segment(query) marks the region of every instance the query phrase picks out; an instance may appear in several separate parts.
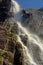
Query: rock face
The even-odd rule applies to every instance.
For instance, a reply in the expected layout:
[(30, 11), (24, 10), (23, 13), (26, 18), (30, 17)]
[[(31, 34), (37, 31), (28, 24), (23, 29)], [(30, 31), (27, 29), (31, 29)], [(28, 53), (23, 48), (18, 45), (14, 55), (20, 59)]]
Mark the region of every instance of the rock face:
[(11, 0), (1, 0), (0, 3), (0, 21), (3, 22), (5, 21), (5, 19), (9, 18), (8, 12), (9, 12), (11, 5)]
[(29, 29), (32, 34), (32, 31), (35, 35), (36, 34), (42, 38), (43, 36), (43, 12), (39, 11), (41, 10), (36, 10), (30, 9), (28, 10), (23, 10), (23, 15), (22, 16), (23, 20), (22, 18), (22, 23), (24, 27), (27, 27), (28, 31)]
[[(1, 27), (0, 25), (0, 65), (18, 65), (16, 64), (20, 65), (18, 64), (22, 65), (23, 61), (22, 62), (23, 58), (23, 54), (22, 50), (23, 52), (22, 45), (17, 41), (17, 37), (16, 34), (12, 33), (14, 32), (9, 32), (7, 28), (5, 27), (7, 26), (3, 27), (5, 26)], [(15, 31), (16, 31), (16, 30), (15, 29)]]
[[(0, 3), (0, 65), (23, 65), (23, 49), (21, 44), (19, 44), (21, 43), (17, 41), (17, 35), (15, 34), (18, 34), (18, 26), (15, 22), (11, 28), (10, 24), (8, 20), (7, 22), (5, 21), (12, 17), (13, 18), (12, 14), (13, 14), (11, 10), (10, 12), (11, 7), (11, 3), (12, 5), (11, 0), (1, 0)], [(11, 20), (10, 19), (10, 21), (11, 21)], [(11, 23), (11, 25), (12, 25), (12, 24)]]

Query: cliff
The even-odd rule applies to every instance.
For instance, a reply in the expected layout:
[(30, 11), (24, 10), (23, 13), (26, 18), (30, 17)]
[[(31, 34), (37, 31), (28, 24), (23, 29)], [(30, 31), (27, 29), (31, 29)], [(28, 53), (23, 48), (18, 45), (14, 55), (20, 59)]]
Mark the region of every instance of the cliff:
[[(36, 34), (40, 37), (43, 38), (43, 11), (40, 11), (40, 9), (38, 10), (31, 9), (27, 10), (23, 10), (23, 14), (22, 19), (23, 17), (22, 22), (23, 26), (27, 28), (30, 32)], [(41, 10), (42, 10), (42, 9), (41, 8)]]

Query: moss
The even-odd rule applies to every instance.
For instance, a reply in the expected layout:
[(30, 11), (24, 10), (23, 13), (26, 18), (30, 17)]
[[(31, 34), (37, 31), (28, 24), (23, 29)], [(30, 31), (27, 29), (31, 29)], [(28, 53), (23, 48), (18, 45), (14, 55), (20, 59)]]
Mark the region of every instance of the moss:
[(8, 23), (5, 22), (3, 25), (3, 27), (7, 29), (8, 31), (10, 27), (10, 23), (6, 22)]
[[(18, 24), (16, 23), (14, 23), (12, 27), (11, 26), (11, 25), (8, 21), (6, 24), (6, 21), (3, 25), (3, 27), (9, 31), (9, 29), (11, 33), (17, 34), (18, 32)], [(10, 26), (11, 27), (11, 31), (10, 28)]]
[(4, 61), (3, 60), (3, 57), (1, 55), (0, 57), (0, 62)]
[(17, 40), (17, 36), (13, 33), (8, 33), (8, 38), (11, 38), (15, 40), (16, 42)]
[(11, 30), (12, 33), (17, 34), (18, 30), (18, 24), (16, 23), (15, 22)]

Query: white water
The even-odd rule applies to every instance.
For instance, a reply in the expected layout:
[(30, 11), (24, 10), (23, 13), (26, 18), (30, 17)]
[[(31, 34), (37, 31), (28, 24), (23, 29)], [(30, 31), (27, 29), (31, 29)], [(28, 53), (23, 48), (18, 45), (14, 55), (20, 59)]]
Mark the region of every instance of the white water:
[[(37, 49), (37, 50), (33, 50), (34, 51), (36, 52), (34, 54), (37, 53), (37, 50), (41, 52), (41, 54), (43, 54), (43, 44), (41, 43), (41, 41), (38, 36), (34, 34), (32, 34), (30, 32), (26, 30), (26, 28), (23, 27), (19, 22), (16, 23), (18, 24), (19, 28), (23, 31), (23, 34), (26, 34), (28, 36), (28, 40), (29, 42), (28, 42), (27, 46), (24, 45), (23, 42), (21, 41), (20, 36), (18, 37), (18, 41), (20, 41), (24, 48), (26, 49), (24, 51), (25, 53), (24, 53), (24, 57), (28, 58), (25, 60), (26, 62), (25, 62), (25, 65), (26, 63), (29, 65), (28, 63), (30, 62), (30, 64), (33, 64), (33, 65), (40, 65), (39, 62), (43, 63), (43, 61), (42, 62), (39, 60), (39, 61), (37, 59), (36, 57), (38, 56), (36, 55), (36, 57), (35, 57), (38, 62), (38, 64), (37, 64), (37, 62), (34, 61), (35, 60), (33, 55), (32, 48), (31, 46), (35, 45), (36, 46), (36, 48), (33, 48), (33, 49)], [(28, 48), (28, 45), (30, 46), (30, 48)], [(19, 35), (22, 35), (22, 33), (19, 34)], [(39, 54), (41, 58), (41, 55)], [(43, 56), (42, 56), (42, 59), (43, 59)], [(28, 62), (28, 60), (30, 61)], [(20, 32), (20, 31), (19, 31)], [(38, 48), (37, 48), (38, 47)], [(39, 58), (40, 59), (40, 58)], [(27, 62), (28, 62), (28, 63)], [(42, 64), (41, 64), (42, 65)]]
[[(24, 62), (24, 65), (43, 65), (43, 44), (41, 39), (36, 35), (32, 33), (30, 33), (29, 29), (27, 32), (27, 29), (22, 26), (21, 23), (21, 9), (17, 2), (16, 2), (12, 0), (13, 5), (14, 9), (13, 9), (15, 17), (14, 18), (14, 22), (16, 22), (18, 24), (19, 28), (21, 31), (20, 30), (18, 36), (17, 34), (18, 40), (21, 44), (22, 44), (23, 48)], [(28, 36), (28, 40), (27, 45), (26, 47), (21, 39), (20, 35), (21, 35), (24, 34)], [(22, 30), (23, 33), (21, 33)]]

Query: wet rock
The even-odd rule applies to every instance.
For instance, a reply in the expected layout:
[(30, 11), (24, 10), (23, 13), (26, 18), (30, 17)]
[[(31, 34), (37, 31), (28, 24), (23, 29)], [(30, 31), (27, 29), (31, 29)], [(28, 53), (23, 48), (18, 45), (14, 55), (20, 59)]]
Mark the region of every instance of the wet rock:
[(22, 45), (17, 42), (17, 46), (16, 44), (15, 49), (14, 60), (14, 65), (23, 65), (23, 54), (22, 50), (23, 52)]
[(26, 35), (20, 35), (21, 39), (21, 40), (24, 44), (25, 45), (27, 46), (28, 38), (28, 36)]
[(12, 65), (14, 62), (14, 65), (18, 65), (16, 64), (20, 65), (18, 64), (22, 65), (23, 63), (23, 49), (21, 44), (17, 41), (17, 37), (16, 34), (13, 33), (8, 31), (4, 26), (2, 27), (0, 27), (0, 56), (2, 56), (3, 60), (3, 61), (0, 59), (3, 63), (4, 62), (3, 64), (8, 65)]

